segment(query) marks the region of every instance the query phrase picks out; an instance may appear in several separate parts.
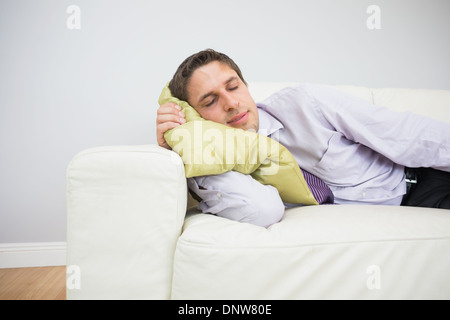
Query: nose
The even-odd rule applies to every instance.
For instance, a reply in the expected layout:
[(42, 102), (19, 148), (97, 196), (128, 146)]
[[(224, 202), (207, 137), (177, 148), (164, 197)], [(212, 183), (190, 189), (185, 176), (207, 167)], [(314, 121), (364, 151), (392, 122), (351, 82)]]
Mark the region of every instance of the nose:
[(239, 107), (239, 102), (233, 95), (226, 91), (225, 91), (222, 93), (223, 105), (224, 110), (228, 112), (229, 111), (233, 109), (235, 109)]

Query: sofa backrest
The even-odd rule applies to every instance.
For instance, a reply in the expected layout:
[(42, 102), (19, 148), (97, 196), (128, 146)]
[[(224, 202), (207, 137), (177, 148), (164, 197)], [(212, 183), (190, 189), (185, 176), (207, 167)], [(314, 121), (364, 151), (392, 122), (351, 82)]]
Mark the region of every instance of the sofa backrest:
[(450, 123), (450, 90), (413, 89), (399, 88), (397, 89), (385, 88), (383, 89), (371, 89), (374, 99), (374, 104), (389, 107), (397, 111), (409, 111), (445, 121)]
[[(445, 121), (450, 123), (450, 90), (417, 89), (397, 88), (370, 88), (359, 86), (340, 85), (338, 86), (330, 86), (347, 93), (364, 99), (376, 105), (385, 106), (397, 111), (409, 111)], [(253, 97), (256, 102), (262, 101), (273, 93), (285, 87), (294, 86), (300, 84), (295, 82), (249, 82), (249, 89)]]

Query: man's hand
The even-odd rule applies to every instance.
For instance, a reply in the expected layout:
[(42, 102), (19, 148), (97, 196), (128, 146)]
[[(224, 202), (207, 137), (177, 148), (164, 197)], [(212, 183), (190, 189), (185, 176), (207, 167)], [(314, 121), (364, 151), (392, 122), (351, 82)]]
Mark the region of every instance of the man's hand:
[(158, 145), (167, 149), (172, 149), (167, 143), (164, 137), (164, 133), (168, 130), (172, 129), (186, 122), (184, 113), (181, 111), (181, 107), (174, 103), (170, 102), (160, 106), (157, 111), (156, 126), (157, 141)]

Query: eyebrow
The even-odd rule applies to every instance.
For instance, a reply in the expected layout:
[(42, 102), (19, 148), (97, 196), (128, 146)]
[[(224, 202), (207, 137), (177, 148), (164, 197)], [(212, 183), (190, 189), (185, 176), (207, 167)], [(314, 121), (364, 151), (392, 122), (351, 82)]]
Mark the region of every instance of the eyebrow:
[[(204, 99), (205, 99), (210, 96), (214, 94), (214, 91), (211, 91), (207, 93), (202, 96), (201, 97), (198, 102), (199, 105)], [(232, 76), (223, 83), (226, 85), (233, 81), (237, 79), (239, 77), (233, 76)]]

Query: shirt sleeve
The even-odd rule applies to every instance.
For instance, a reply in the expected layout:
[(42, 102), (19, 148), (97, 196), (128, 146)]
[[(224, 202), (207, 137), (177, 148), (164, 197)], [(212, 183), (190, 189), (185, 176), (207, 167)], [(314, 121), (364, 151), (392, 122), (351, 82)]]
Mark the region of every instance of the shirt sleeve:
[(324, 117), (337, 131), (342, 133), (349, 140), (362, 144), (383, 155), (395, 163), (410, 167), (431, 167), (445, 171), (450, 171), (450, 127), (448, 123), (409, 112), (397, 112), (385, 107), (376, 106), (365, 100), (345, 94), (333, 88), (314, 86), (310, 88), (317, 103), (317, 107)]
[(202, 212), (214, 214), (218, 216), (241, 222), (245, 222), (264, 227), (267, 227), (281, 220), (285, 210), (283, 203), (276, 188), (269, 185), (264, 185), (253, 179), (250, 175), (245, 175), (236, 171), (231, 171), (219, 175), (203, 176), (188, 179), (188, 187), (203, 200), (199, 204), (199, 208)]

